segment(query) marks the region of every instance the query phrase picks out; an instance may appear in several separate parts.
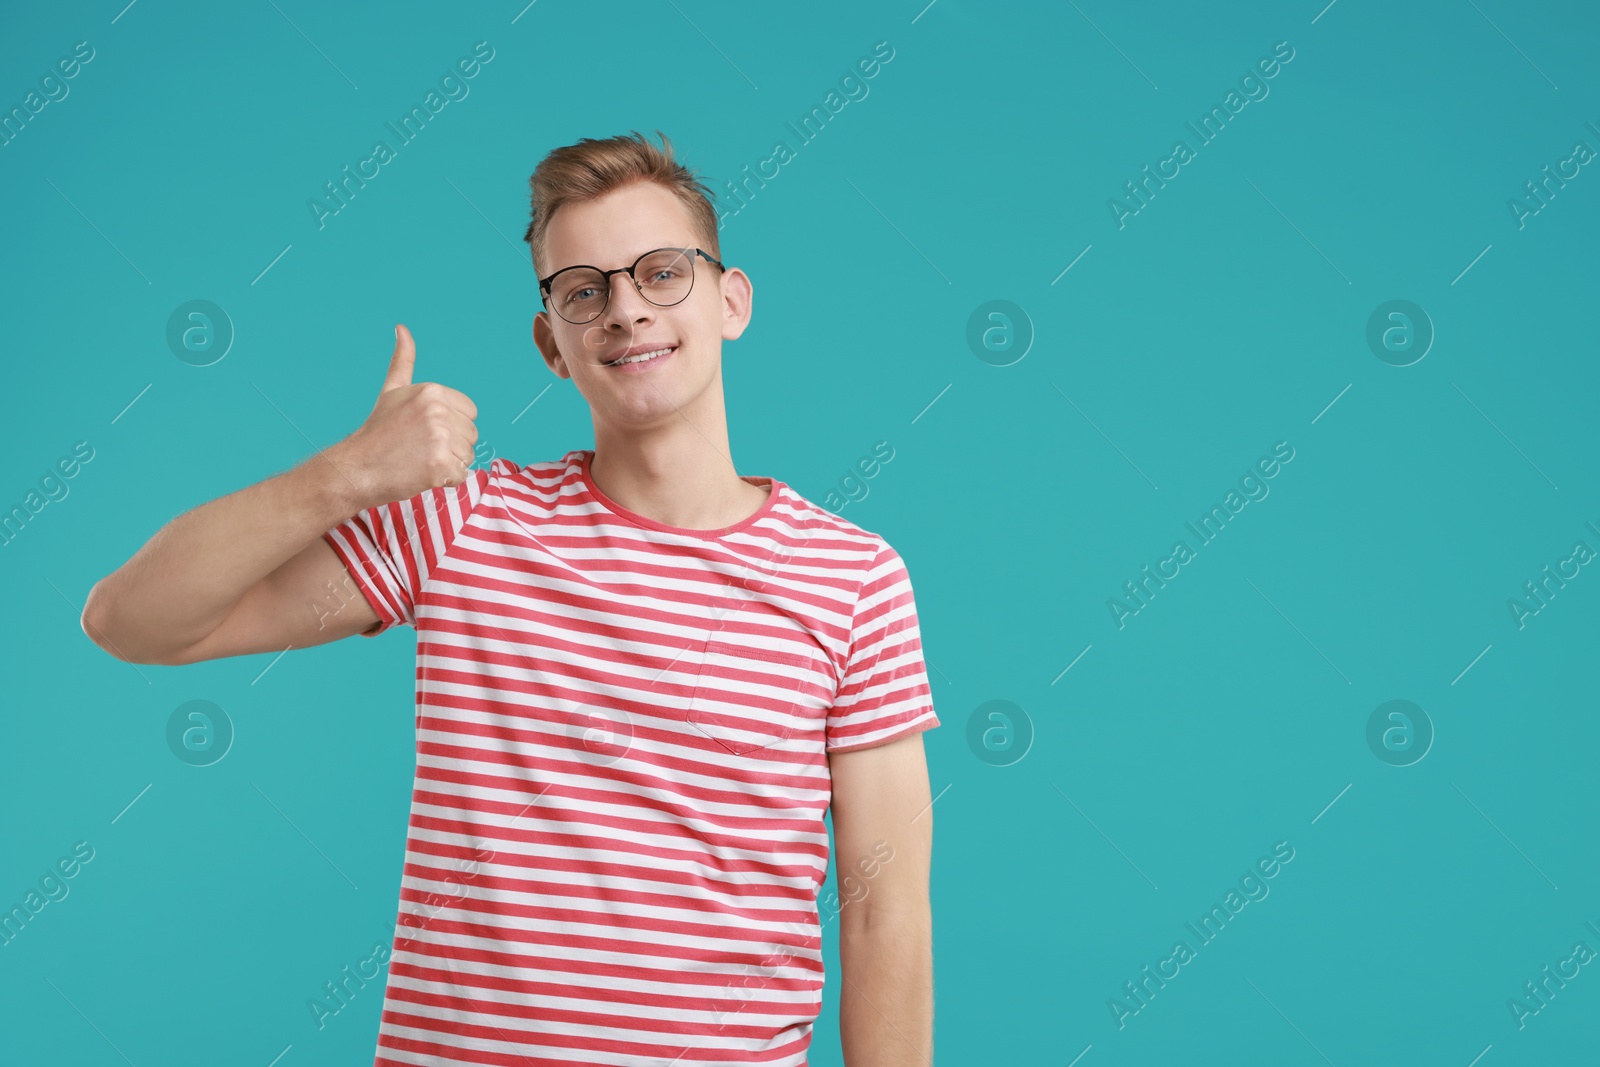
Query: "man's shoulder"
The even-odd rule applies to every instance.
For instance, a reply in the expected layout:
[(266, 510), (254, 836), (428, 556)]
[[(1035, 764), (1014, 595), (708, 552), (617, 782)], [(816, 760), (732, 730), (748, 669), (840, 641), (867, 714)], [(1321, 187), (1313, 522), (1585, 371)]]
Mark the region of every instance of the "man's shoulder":
[(508, 457), (496, 456), (484, 469), (490, 483), (510, 481), (517, 482), (527, 487), (554, 486), (577, 476), (576, 452), (569, 452), (560, 458), (521, 463)]
[(476, 469), (476, 490), (473, 494), (477, 512), (485, 517), (508, 513), (523, 522), (554, 513), (561, 505), (561, 501), (572, 494), (579, 477), (575, 453), (570, 452), (560, 458), (523, 463), (504, 456), (495, 456), (487, 465)]
[(784, 495), (787, 499), (791, 531), (798, 541), (823, 552), (852, 559), (864, 568), (885, 557), (896, 557), (897, 553), (884, 535), (852, 521), (804, 496), (783, 482)]
[(486, 468), (492, 474), (503, 476), (514, 475), (525, 472), (537, 476), (545, 476), (564, 471), (572, 464), (575, 453), (569, 452), (560, 458), (537, 461), (530, 463), (522, 463), (505, 456), (495, 456)]

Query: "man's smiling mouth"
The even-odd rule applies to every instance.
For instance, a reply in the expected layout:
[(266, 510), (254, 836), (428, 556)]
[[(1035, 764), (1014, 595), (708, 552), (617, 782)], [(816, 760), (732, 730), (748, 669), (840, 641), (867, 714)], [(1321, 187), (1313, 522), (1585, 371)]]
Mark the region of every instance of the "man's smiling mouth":
[(618, 367), (653, 362), (673, 353), (678, 348), (675, 344), (636, 345), (615, 358), (606, 362), (607, 366)]

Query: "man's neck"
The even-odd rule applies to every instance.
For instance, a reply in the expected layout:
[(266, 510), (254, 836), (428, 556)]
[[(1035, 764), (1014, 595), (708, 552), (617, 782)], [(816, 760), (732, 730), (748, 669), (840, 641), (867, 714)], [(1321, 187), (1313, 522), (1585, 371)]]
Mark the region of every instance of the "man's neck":
[(646, 435), (605, 431), (597, 425), (595, 453), (590, 463), (590, 476), (605, 496), (625, 508), (654, 521), (681, 529), (716, 530), (734, 525), (758, 511), (769, 493), (741, 479), (730, 458), (725, 430), (709, 440), (692, 426), (686, 424)]

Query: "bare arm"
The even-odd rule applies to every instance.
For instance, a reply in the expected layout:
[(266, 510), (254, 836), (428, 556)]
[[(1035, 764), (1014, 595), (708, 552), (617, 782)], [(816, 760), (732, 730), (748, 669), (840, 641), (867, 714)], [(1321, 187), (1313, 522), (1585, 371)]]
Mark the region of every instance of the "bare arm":
[[(336, 469), (337, 453), (330, 459), (317, 456), (295, 469), (205, 504), (174, 519), (154, 535), (131, 559), (92, 588), (81, 620), (87, 636), (116, 657), (138, 663), (176, 663), (321, 643), (367, 629), (377, 621), (377, 614), (365, 602), (342, 609), (323, 627), (315, 608), (328, 595), (316, 596), (324, 581), (343, 583), (344, 566), (319, 536), (360, 509), (355, 491)], [(192, 655), (237, 607), (245, 610), (235, 624), (231, 649), (214, 645), (209, 655)]]
[(115, 657), (137, 663), (173, 664), (323, 643), (372, 628), (379, 617), (351, 583), (341, 561), (320, 535), (365, 507), (407, 498), (430, 488), (461, 483), (473, 453), (476, 408), (463, 394), (433, 383), (410, 383), (416, 353), (409, 332), (400, 326), (388, 376), (372, 414), (354, 434), (289, 471), (195, 508), (162, 527), (132, 558), (92, 587), (81, 622), (87, 636)]
[(840, 904), (840, 1031), (846, 1067), (925, 1067), (933, 1062), (933, 973), (931, 912), (929, 889), (933, 814), (922, 738), (919, 732), (882, 746), (831, 755), (832, 809)]

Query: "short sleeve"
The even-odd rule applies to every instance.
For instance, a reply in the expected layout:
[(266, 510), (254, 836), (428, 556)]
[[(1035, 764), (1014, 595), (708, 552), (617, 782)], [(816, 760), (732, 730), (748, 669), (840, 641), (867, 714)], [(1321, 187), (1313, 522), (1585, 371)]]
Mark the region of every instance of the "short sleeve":
[(900, 556), (885, 541), (872, 561), (860, 587), (852, 621), (850, 643), (845, 671), (834, 703), (826, 718), (826, 752), (836, 752), (873, 747), (940, 725), (933, 706), (922, 649), (919, 623), (909, 574)]
[(375, 636), (398, 624), (415, 625), (415, 598), (432, 572), (446, 554), (487, 488), (491, 472), (475, 468), (460, 486), (434, 488), (407, 499), (365, 509), (322, 534), (380, 619), (380, 626), (361, 635)]

